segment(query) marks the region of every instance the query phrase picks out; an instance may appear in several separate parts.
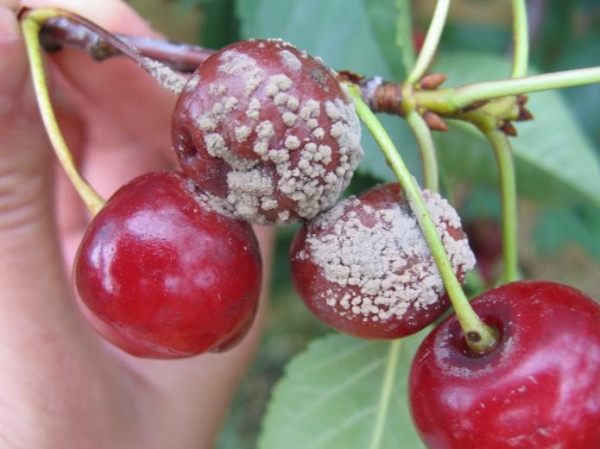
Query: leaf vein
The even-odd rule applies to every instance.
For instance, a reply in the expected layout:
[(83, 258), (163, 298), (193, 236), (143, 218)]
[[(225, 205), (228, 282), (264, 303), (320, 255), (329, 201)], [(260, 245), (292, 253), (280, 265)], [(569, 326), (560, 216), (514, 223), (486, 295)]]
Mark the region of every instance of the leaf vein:
[(300, 420), (318, 408), (330, 399), (358, 382), (384, 364), (385, 360), (383, 359), (378, 359), (367, 365), (361, 370), (357, 372), (352, 376), (348, 377), (347, 380), (341, 383), (336, 387), (331, 389), (327, 392), (320, 395), (318, 399), (312, 402), (309, 407), (299, 410), (299, 413), (294, 416), (294, 420), (296, 421)]

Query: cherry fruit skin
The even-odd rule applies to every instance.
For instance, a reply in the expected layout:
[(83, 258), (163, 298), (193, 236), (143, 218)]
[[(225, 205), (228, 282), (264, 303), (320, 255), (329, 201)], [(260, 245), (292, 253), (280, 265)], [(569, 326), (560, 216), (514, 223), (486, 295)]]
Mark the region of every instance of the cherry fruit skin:
[[(336, 329), (357, 337), (372, 339), (393, 339), (415, 333), (440, 317), (449, 308), (449, 299), (429, 248), (398, 184), (389, 183), (375, 187), (358, 196), (343, 199), (333, 208), (306, 222), (300, 229), (293, 240), (290, 254), (292, 277), (296, 290), (309, 309), (321, 320)], [(457, 212), (439, 195), (424, 191), (423, 196), (457, 275), (462, 280), (466, 271), (473, 267), (475, 260), (461, 227)]]
[(248, 330), (256, 312), (260, 290), (262, 265), (258, 244), (254, 232), (248, 223), (233, 219), (216, 212), (188, 179), (176, 172), (157, 172), (140, 176), (120, 188), (93, 219), (84, 236), (76, 257), (74, 272), (76, 286), (81, 298), (86, 316), (97, 331), (110, 342), (133, 355), (150, 358), (183, 358), (209, 351), (223, 351), (238, 342)]
[(472, 301), (474, 309), (483, 320), (500, 331), (498, 346), (486, 354), (477, 358), (468, 352), (455, 315), (450, 316), (430, 333), (419, 347), (411, 368), (409, 383), (410, 406), (414, 422), (425, 444), (431, 449), (470, 448), (502, 449), (511, 448), (529, 449), (548, 448), (587, 449), (600, 448), (600, 305), (577, 289), (552, 282), (540, 281), (520, 281), (501, 286), (482, 294)]
[(211, 54), (191, 77), (177, 101), (172, 119), (172, 140), (183, 170), (199, 187), (221, 205), (222, 209), (235, 216), (257, 224), (286, 224), (315, 216), (318, 212), (334, 205), (349, 182), (363, 155), (360, 143), (361, 127), (353, 105), (341, 87), (337, 74), (316, 58), (279, 39), (240, 41)]
[(502, 244), (502, 231), (500, 223), (488, 218), (479, 218), (479, 219), (467, 222), (464, 227), (477, 261), (477, 267), (482, 278), (488, 285), (493, 285), (500, 276), (503, 249)]

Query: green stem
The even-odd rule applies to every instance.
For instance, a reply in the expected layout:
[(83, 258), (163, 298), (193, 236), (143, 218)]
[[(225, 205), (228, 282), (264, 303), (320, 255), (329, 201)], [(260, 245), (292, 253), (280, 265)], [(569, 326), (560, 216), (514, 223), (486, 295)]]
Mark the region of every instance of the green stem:
[(45, 74), (42, 52), (38, 37), (41, 26), (36, 20), (26, 17), (20, 22), (30, 63), (32, 80), (41, 116), (52, 146), (69, 179), (92, 214), (96, 214), (104, 205), (104, 200), (87, 182), (78, 171), (72, 154), (69, 150), (58, 124), (56, 116), (53, 109)]
[(355, 102), (357, 114), (371, 133), (383, 152), (389, 165), (396, 176), (404, 192), (419, 225), (437, 266), (459, 322), (465, 335), (468, 346), (473, 352), (483, 353), (495, 344), (496, 340), (493, 330), (486, 325), (475, 313), (462, 289), (461, 285), (456, 276), (447, 253), (438, 235), (435, 224), (431, 218), (422, 197), (420, 188), (409, 171), (386, 130), (366, 103), (362, 100), (360, 90), (354, 85), (348, 85), (348, 92)]
[(396, 26), (396, 45), (401, 49), (402, 55), (402, 60), (405, 73), (409, 73), (415, 63), (416, 57), (414, 48), (413, 37), (411, 2), (410, 0), (397, 0), (396, 7), (398, 12)]
[(504, 275), (504, 282), (511, 282), (518, 279), (518, 254), (517, 231), (517, 204), (516, 181), (512, 151), (508, 137), (501, 131), (497, 129), (493, 129), (488, 131), (482, 130), (486, 137), (489, 141), (494, 151), (499, 171), (502, 208), (502, 227), (503, 249)]
[(431, 132), (427, 124), (421, 115), (415, 109), (406, 114), (406, 121), (413, 133), (417, 142), (419, 148), (422, 161), (425, 188), (433, 192), (439, 192), (439, 173), (437, 157), (435, 146)]
[(475, 83), (456, 88), (442, 89), (435, 91), (418, 91), (414, 93), (416, 100), (420, 106), (441, 114), (450, 114), (475, 102), (500, 97), (525, 94), (535, 92), (573, 87), (600, 82), (600, 66), (591, 68), (578, 69), (504, 80)]
[(513, 65), (512, 67), (511, 78), (517, 78), (525, 76), (527, 73), (529, 53), (529, 35), (526, 4), (524, 0), (512, 0), (514, 48)]
[(424, 76), (432, 61), (436, 51), (446, 20), (450, 4), (450, 0), (438, 0), (436, 4), (435, 10), (421, 50), (415, 64), (406, 81), (407, 84), (415, 84)]
[[(517, 228), (518, 218), (516, 184), (516, 180), (512, 150), (507, 136), (495, 126), (488, 130), (481, 129), (493, 148), (499, 172), (502, 212), (502, 235), (504, 275), (503, 282), (511, 282), (518, 279), (518, 243)], [(513, 63), (511, 74), (512, 79), (526, 76), (528, 68), (529, 48), (529, 36), (527, 10), (525, 0), (512, 0), (514, 48)]]
[(396, 370), (398, 363), (402, 340), (398, 339), (390, 342), (388, 353), (382, 387), (376, 417), (375, 425), (369, 449), (380, 449), (384, 434), (385, 426), (391, 400), (392, 392), (395, 381)]

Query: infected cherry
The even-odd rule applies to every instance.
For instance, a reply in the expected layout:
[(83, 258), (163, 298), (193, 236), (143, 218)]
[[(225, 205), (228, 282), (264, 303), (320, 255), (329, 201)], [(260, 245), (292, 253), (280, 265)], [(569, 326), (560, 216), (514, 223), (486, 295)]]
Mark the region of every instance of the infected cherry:
[(600, 319), (600, 305), (577, 289), (551, 282), (539, 281), (522, 281), (504, 285), (484, 293), (472, 301), (473, 308), (485, 322), (499, 330), (499, 341), (493, 350), (481, 356), (475, 356), (468, 350), (455, 315), (449, 317), (433, 330), (419, 347), (411, 368), (409, 386), (411, 412), (418, 431), (426, 445), (432, 449), (453, 449), (476, 448), (496, 449), (517, 448), (525, 449), (550, 448), (586, 449), (600, 447)]
[[(336, 206), (304, 224), (293, 240), (290, 254), (292, 274), (295, 288), (310, 310), (320, 319), (334, 328), (357, 337), (377, 339), (392, 339), (415, 333), (441, 316), (450, 304), (439, 272), (417, 222), (398, 184), (385, 184), (371, 189), (359, 196), (341, 200)], [(459, 280), (474, 265), (474, 258), (460, 224), (460, 220), (455, 210), (439, 195), (424, 191), (423, 195)]]
[(158, 172), (143, 175), (122, 186), (106, 203), (90, 224), (82, 240), (75, 262), (75, 280), (87, 317), (98, 332), (115, 345), (134, 355), (152, 358), (178, 358), (191, 356), (212, 350), (219, 351), (227, 349), (239, 341), (249, 329), (256, 312), (261, 282), (261, 260), (258, 244), (250, 224), (219, 214), (190, 181), (177, 172)]
[(361, 127), (353, 105), (341, 87), (336, 74), (319, 60), (278, 39), (239, 41), (211, 55), (190, 78), (179, 98), (173, 113), (172, 140), (184, 172), (227, 213), (257, 224), (286, 224), (315, 216), (319, 212), (334, 205), (349, 182), (363, 155), (360, 143)]
[(478, 270), (483, 280), (491, 286), (500, 276), (500, 271), (503, 251), (502, 240), (502, 232), (501, 225), (492, 219), (488, 218), (480, 218), (466, 222), (463, 228), (469, 239), (470, 244), (476, 258)]

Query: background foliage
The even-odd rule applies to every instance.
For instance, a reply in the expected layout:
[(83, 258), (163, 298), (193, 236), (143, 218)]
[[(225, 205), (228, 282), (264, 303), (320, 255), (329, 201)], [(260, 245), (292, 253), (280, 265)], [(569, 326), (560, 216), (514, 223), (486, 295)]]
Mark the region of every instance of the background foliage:
[[(373, 429), (373, 401), (378, 399), (387, 345), (363, 342), (336, 335), (312, 318), (291, 289), (286, 253), (295, 227), (280, 229), (274, 278), (274, 293), (266, 334), (257, 360), (243, 384), (217, 447), (225, 449), (256, 448), (267, 401), (273, 393), (273, 408), (279, 401), (294, 405), (297, 415), (268, 417), (259, 447), (278, 447), (292, 436), (297, 447), (365, 447)], [(526, 277), (548, 278), (574, 285), (596, 297), (600, 297), (600, 252), (600, 122), (599, 118), (600, 84), (531, 95), (530, 108), (537, 120), (517, 125), (519, 137), (512, 139), (516, 157), (520, 203), (520, 265)], [(246, 37), (281, 37), (308, 51), (336, 69), (348, 69), (365, 76), (377, 75), (400, 82), (405, 74), (402, 62), (409, 52), (398, 25), (412, 23), (417, 45), (425, 30), (435, 1), (413, 1), (410, 16), (402, 16), (398, 0), (131, 0), (131, 4), (172, 40), (193, 41), (214, 49)], [(454, 86), (469, 82), (506, 78), (510, 74), (511, 34), (510, 0), (456, 0), (452, 3), (450, 19), (443, 35), (435, 69), (449, 75), (447, 85)], [(534, 73), (597, 66), (600, 37), (600, 2), (593, 0), (530, 0), (531, 60)], [(445, 192), (458, 208), (466, 224), (499, 218), (497, 179), (491, 149), (469, 126), (450, 122), (451, 132), (436, 134)], [(393, 179), (371, 138), (363, 140), (367, 156), (349, 190), (355, 193), (376, 182)], [(381, 117), (414, 174), (419, 175), (419, 156), (413, 139), (401, 118)], [(418, 338), (403, 341), (393, 399), (394, 410), (403, 413), (403, 377)], [(410, 430), (390, 423), (383, 447), (399, 447), (397, 441), (402, 438), (404, 448), (421, 447)], [(337, 352), (345, 358), (346, 373), (330, 367), (322, 360)], [(329, 432), (323, 416), (328, 415), (342, 426), (339, 431)], [(324, 400), (332, 390), (345, 399), (328, 407)], [(300, 353), (288, 368), (289, 375), (274, 389), (289, 359)], [(313, 431), (308, 440), (294, 430), (307, 428)], [(330, 389), (323, 390), (323, 382), (312, 382), (313, 376), (331, 383)], [(394, 414), (396, 424), (408, 421)]]

